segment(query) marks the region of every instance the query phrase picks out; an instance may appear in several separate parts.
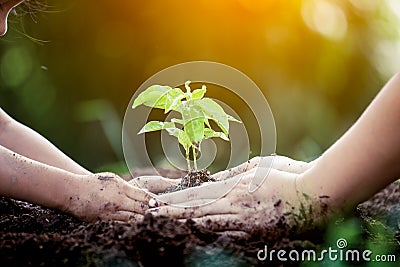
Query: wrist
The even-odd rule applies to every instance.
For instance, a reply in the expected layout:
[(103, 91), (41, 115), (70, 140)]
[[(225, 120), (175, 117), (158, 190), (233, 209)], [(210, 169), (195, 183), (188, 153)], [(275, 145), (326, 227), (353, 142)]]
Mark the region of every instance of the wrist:
[(57, 183), (54, 191), (55, 193), (53, 200), (53, 207), (58, 209), (64, 212), (70, 213), (71, 204), (75, 201), (80, 199), (77, 195), (79, 184), (81, 184), (86, 175), (82, 175), (74, 174), (70, 173), (70, 174), (62, 178), (62, 180)]
[(299, 205), (298, 210), (299, 214), (306, 215), (304, 225), (322, 224), (334, 213), (338, 210), (336, 202), (337, 198), (328, 192), (324, 190), (324, 187), (319, 184), (324, 181), (321, 179), (317, 180), (317, 183), (313, 178), (308, 169), (308, 171), (298, 175), (295, 181), (295, 188)]
[(296, 185), (299, 195), (302, 194), (308, 198), (314, 203), (316, 216), (329, 216), (332, 214), (337, 214), (345, 212), (352, 206), (348, 201), (348, 193), (344, 189), (340, 187), (342, 185), (332, 175), (337, 176), (331, 172), (321, 176), (316, 163), (311, 168), (305, 172), (299, 175), (296, 181)]

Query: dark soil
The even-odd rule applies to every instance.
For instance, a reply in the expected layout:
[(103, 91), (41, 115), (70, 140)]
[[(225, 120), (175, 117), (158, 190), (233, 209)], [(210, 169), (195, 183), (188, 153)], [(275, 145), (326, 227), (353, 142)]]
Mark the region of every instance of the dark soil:
[(177, 191), (192, 187), (198, 186), (206, 182), (213, 182), (216, 180), (215, 179), (211, 177), (210, 173), (208, 170), (204, 170), (196, 171), (192, 170), (184, 176), (181, 181), (178, 185), (169, 187), (164, 193), (168, 193)]
[[(134, 223), (107, 222), (85, 223), (65, 214), (56, 211), (3, 197), (0, 200), (0, 266), (200, 266), (250, 266), (257, 265), (280, 266), (298, 266), (300, 262), (294, 263), (265, 262), (257, 260), (257, 252), (267, 245), (269, 250), (276, 249), (296, 249), (300, 251), (307, 249), (321, 249), (340, 237), (357, 236), (351, 243), (361, 249), (376, 244), (393, 253), (399, 254), (398, 240), (400, 240), (398, 232), (400, 223), (400, 185), (396, 183), (391, 185), (360, 206), (350, 220), (335, 220), (324, 229), (314, 229), (300, 235), (285, 227), (284, 221), (278, 221), (276, 227), (269, 229), (256, 227), (246, 234), (223, 233), (212, 231), (212, 225), (205, 227), (198, 225), (191, 220), (183, 222), (169, 218), (146, 215), (142, 222)], [(398, 266), (397, 264), (383, 266)], [(364, 263), (358, 263), (361, 267)]]

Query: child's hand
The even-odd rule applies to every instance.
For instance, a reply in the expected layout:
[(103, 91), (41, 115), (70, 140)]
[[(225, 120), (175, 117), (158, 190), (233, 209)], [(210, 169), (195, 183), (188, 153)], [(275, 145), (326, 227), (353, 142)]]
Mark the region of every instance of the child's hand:
[[(322, 207), (326, 207), (324, 203), (327, 198), (320, 198), (313, 194), (309, 196), (303, 195), (301, 175), (295, 172), (304, 172), (309, 166), (307, 163), (296, 161), (283, 157), (277, 157), (272, 169), (266, 168), (256, 168), (262, 161), (267, 159), (258, 157), (246, 163), (249, 170), (239, 166), (246, 173), (241, 173), (229, 179), (225, 178), (216, 182), (160, 196), (158, 198), (173, 206), (164, 206), (148, 210), (153, 214), (170, 216), (180, 219), (192, 218), (197, 222), (221, 231), (231, 230), (250, 231), (259, 224), (265, 227), (276, 227), (277, 223), (283, 219), (285, 224), (290, 227), (295, 225), (301, 228), (306, 226), (318, 217), (321, 221), (326, 217), (321, 215)], [(268, 177), (255, 192), (249, 193), (249, 184), (256, 177)], [(234, 188), (226, 194), (227, 188)], [(289, 170), (293, 172), (279, 170), (274, 168)]]
[(140, 176), (138, 177), (133, 179), (129, 181), (129, 183), (140, 188), (147, 190), (152, 193), (156, 194), (161, 192), (165, 192), (169, 187), (178, 185), (180, 183), (181, 179), (173, 179), (165, 178), (161, 176)]
[(132, 185), (113, 173), (100, 173), (97, 174), (81, 176), (72, 182), (70, 194), (66, 196), (66, 201), (63, 210), (85, 221), (108, 220), (116, 220), (121, 221), (138, 220), (142, 219), (143, 212), (148, 209), (148, 204), (151, 196), (143, 191), (143, 190)]
[(294, 160), (285, 156), (271, 155), (272, 156), (260, 157), (255, 157), (248, 161), (240, 165), (230, 169), (216, 173), (212, 176), (217, 180), (221, 180), (230, 178), (255, 168), (257, 167), (264, 168), (272, 168), (274, 169), (292, 173), (297, 173), (299, 174), (304, 172), (312, 166), (313, 162), (306, 162)]
[[(239, 181), (236, 177), (197, 187), (186, 189), (181, 191), (163, 195), (159, 197), (168, 203), (173, 203), (174, 206), (164, 206), (148, 210), (155, 215), (165, 215), (180, 219), (186, 219), (191, 218), (200, 223), (215, 228), (214, 230), (239, 230), (244, 231), (253, 229), (255, 225), (272, 223), (276, 223), (283, 214), (291, 211), (292, 206), (297, 208), (299, 200), (296, 193), (295, 186), (295, 182), (296, 174), (287, 173), (275, 170), (271, 170), (267, 179), (261, 187), (253, 193), (249, 193), (248, 188), (250, 182), (255, 174), (255, 168), (245, 173)], [(213, 199), (214, 195), (237, 183), (230, 192), (218, 199)], [(205, 205), (200, 204), (214, 201)]]

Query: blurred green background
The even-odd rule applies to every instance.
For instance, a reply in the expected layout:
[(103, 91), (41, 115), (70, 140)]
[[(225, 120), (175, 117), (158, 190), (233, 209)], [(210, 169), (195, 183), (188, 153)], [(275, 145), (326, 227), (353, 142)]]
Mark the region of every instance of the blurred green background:
[(70, 1), (48, 0), (46, 10), (32, 13), (26, 7), (17, 9), (15, 14), (10, 14), (9, 31), (0, 41), (0, 106), (13, 117), (40, 132), (69, 155), (89, 169), (123, 171), (125, 167), (121, 146), (121, 124), (125, 110), (133, 93), (147, 78), (166, 67), (187, 61), (202, 60), (221, 62), (244, 72), (263, 90), (275, 116), (278, 140), (277, 153), (303, 160), (313, 159), (333, 143), (353, 123), (384, 84), (400, 67), (400, 5), (398, 0), (206, 0), (120, 0), (108, 1), (100, 0)]

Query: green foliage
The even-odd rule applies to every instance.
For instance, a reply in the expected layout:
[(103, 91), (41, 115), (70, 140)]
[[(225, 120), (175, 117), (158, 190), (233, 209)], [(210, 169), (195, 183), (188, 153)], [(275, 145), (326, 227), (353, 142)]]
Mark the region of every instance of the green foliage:
[[(185, 82), (186, 93), (179, 88), (173, 88), (168, 86), (154, 85), (148, 88), (135, 99), (132, 108), (143, 105), (153, 108), (163, 109), (167, 113), (173, 110), (180, 114), (182, 118), (173, 118), (170, 122), (150, 121), (140, 130), (138, 134), (155, 131), (165, 130), (171, 135), (176, 137), (185, 150), (188, 167), (190, 171), (190, 165), (189, 154), (192, 149), (194, 162), (194, 169), (197, 170), (196, 157), (196, 151), (200, 149), (200, 145), (203, 140), (211, 138), (220, 138), (229, 142), (229, 121), (240, 122), (240, 121), (227, 114), (220, 105), (210, 98), (204, 98), (206, 91), (206, 86), (204, 85), (199, 89), (191, 90), (190, 85), (190, 81)], [(221, 131), (216, 131), (210, 127), (210, 121), (216, 122)]]

